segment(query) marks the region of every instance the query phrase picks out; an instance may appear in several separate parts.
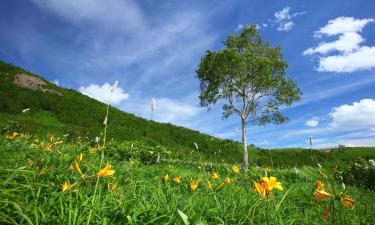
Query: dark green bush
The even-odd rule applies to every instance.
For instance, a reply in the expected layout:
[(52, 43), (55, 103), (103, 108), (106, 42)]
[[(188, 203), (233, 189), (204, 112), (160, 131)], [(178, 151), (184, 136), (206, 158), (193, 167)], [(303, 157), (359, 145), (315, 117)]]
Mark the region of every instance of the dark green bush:
[(359, 159), (357, 160), (351, 161), (347, 163), (343, 166), (342, 171), (337, 173), (337, 178), (340, 179), (342, 178), (344, 183), (348, 185), (351, 185), (365, 188), (374, 189), (375, 189), (375, 169), (371, 167), (368, 161), (364, 159)]

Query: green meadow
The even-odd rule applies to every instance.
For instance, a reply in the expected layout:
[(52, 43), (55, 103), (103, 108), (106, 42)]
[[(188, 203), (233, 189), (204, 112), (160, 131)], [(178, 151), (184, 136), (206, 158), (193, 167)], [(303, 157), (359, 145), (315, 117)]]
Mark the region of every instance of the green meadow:
[[(163, 153), (165, 149), (154, 148), (154, 153), (144, 158), (142, 148), (151, 148), (142, 142), (115, 143), (110, 141), (105, 149), (101, 148), (86, 141), (69, 142), (62, 138), (40, 138), (20, 134), (12, 139), (9, 134), (0, 138), (0, 177), (0, 216), (1, 224), (86, 224), (91, 210), (91, 224), (333, 224), (372, 224), (375, 219), (373, 212), (375, 208), (375, 193), (370, 187), (352, 183), (343, 189), (342, 182), (335, 176), (345, 167), (340, 167), (334, 172), (331, 167), (303, 166), (288, 168), (252, 167), (246, 172), (234, 173), (231, 168), (236, 164), (214, 162), (194, 157), (188, 160), (174, 159)], [(343, 191), (354, 200), (354, 206), (346, 206), (334, 199), (317, 200), (314, 196), (314, 189), (318, 179), (326, 184), (326, 191), (333, 195), (333, 187), (336, 194)], [(284, 190), (273, 189), (270, 195), (262, 196), (254, 188), (254, 181), (259, 183), (262, 176), (275, 177), (281, 184)], [(96, 186), (98, 172), (107, 162), (115, 172), (113, 176), (101, 176)], [(190, 180), (198, 181), (198, 189), (192, 190)], [(63, 192), (62, 188), (65, 182), (72, 186)], [(74, 166), (74, 160), (79, 164), (81, 175)], [(323, 218), (328, 206), (330, 211), (327, 219)], [(174, 179), (181, 176), (181, 183), (177, 184)], [(212, 173), (218, 174), (218, 179), (212, 179)], [(156, 154), (163, 155), (159, 160), (155, 159)], [(230, 178), (230, 182), (224, 182), (225, 178)], [(115, 150), (124, 154), (114, 154)], [(100, 168), (102, 153), (104, 157)], [(166, 174), (170, 179), (163, 179)], [(273, 159), (278, 162), (277, 156)]]

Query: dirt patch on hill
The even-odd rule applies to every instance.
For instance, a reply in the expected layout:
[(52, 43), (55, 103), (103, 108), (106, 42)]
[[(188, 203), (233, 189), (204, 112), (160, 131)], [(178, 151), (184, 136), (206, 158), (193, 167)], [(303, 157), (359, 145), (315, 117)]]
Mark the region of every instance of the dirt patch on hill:
[(31, 76), (26, 74), (18, 74), (15, 76), (15, 80), (14, 82), (17, 86), (30, 89), (33, 90), (39, 90), (44, 92), (48, 92), (52, 94), (62, 95), (60, 92), (50, 89), (46, 87), (48, 85), (44, 81), (36, 77)]

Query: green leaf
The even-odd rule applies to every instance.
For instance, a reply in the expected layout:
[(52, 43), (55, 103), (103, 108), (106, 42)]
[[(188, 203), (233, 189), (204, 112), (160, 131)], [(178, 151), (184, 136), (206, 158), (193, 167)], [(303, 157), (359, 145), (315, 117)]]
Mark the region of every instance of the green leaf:
[(177, 208), (178, 213), (182, 219), (185, 225), (190, 225), (190, 222), (188, 220), (188, 216), (184, 213), (178, 209)]

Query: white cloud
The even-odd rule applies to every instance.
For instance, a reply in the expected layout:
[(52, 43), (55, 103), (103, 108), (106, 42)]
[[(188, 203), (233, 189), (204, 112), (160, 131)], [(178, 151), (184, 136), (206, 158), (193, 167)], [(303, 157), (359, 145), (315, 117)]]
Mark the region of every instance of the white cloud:
[(336, 18), (328, 21), (328, 24), (321, 28), (316, 32), (315, 31), (314, 36), (320, 38), (322, 34), (323, 35), (332, 36), (347, 33), (356, 33), (361, 32), (364, 27), (365, 26), (369, 23), (375, 22), (374, 21), (374, 20), (370, 18), (371, 19), (356, 19), (352, 17), (338, 17)]
[(158, 108), (154, 111), (155, 119), (161, 122), (177, 122), (188, 119), (195, 116), (199, 113), (200, 110), (201, 109), (188, 103), (176, 101), (168, 98), (159, 98), (161, 99), (157, 99), (158, 104)]
[(86, 87), (82, 86), (78, 90), (83, 94), (93, 98), (99, 101), (106, 103), (114, 104), (118, 104), (123, 101), (128, 99), (130, 97), (129, 96), (121, 87), (117, 87), (114, 91), (115, 92), (111, 93), (112, 86), (110, 84), (106, 83), (101, 86), (96, 84), (90, 84), (90, 85)]
[(318, 71), (335, 72), (353, 72), (363, 70), (370, 70), (375, 67), (375, 46), (373, 47), (363, 46), (355, 51), (350, 53), (339, 55), (335, 55), (321, 58), (319, 64)]
[(56, 79), (55, 79), (51, 82), (58, 86), (60, 85), (58, 80)]
[(109, 25), (116, 25), (116, 29), (127, 29), (125, 30), (139, 29), (143, 25), (144, 21), (141, 11), (136, 3), (131, 0), (115, 0), (103, 1), (81, 0), (78, 2), (75, 0), (33, 0), (39, 7), (47, 11), (53, 11), (58, 15), (71, 21), (76, 24), (83, 24), (89, 22), (94, 22), (95, 25), (105, 27)]
[(375, 99), (363, 99), (358, 102), (354, 102), (353, 104), (349, 105), (347, 104), (336, 107), (331, 111), (330, 116), (332, 117), (332, 121), (330, 125), (333, 128), (343, 130), (352, 130), (367, 129), (371, 129), (375, 128)]
[[(316, 32), (313, 33), (316, 38), (321, 38), (324, 36), (331, 36), (338, 35), (338, 40), (327, 42), (320, 42), (318, 46), (314, 48), (309, 48), (303, 52), (303, 55), (320, 54), (319, 61), (318, 71), (329, 72), (336, 72), (340, 73), (347, 72), (352, 72), (364, 70), (369, 70), (375, 67), (375, 47), (361, 46), (361, 44), (366, 40), (358, 33), (368, 24), (375, 21), (372, 19), (356, 19), (352, 17), (339, 17), (335, 19), (328, 21), (328, 24), (321, 28)], [(333, 55), (328, 55), (329, 53), (333, 53)]]
[(281, 10), (274, 13), (275, 20), (273, 21), (278, 25), (277, 30), (286, 32), (291, 30), (295, 25), (295, 24), (292, 19), (297, 16), (300, 15), (307, 13), (305, 12), (299, 12), (291, 14), (290, 12), (291, 8), (288, 6), (287, 6)]
[(351, 32), (349, 33), (345, 33), (339, 37), (339, 39), (335, 41), (331, 42), (323, 42), (319, 43), (319, 46), (315, 48), (310, 48), (304, 51), (303, 55), (308, 55), (316, 53), (326, 54), (336, 50), (339, 51), (347, 53), (353, 52), (352, 51), (359, 48), (359, 44), (363, 42), (364, 40), (361, 35)]
[(306, 121), (305, 124), (305, 125), (310, 127), (314, 127), (318, 126), (318, 125), (320, 121), (318, 117), (315, 117), (311, 118), (312, 119)]

